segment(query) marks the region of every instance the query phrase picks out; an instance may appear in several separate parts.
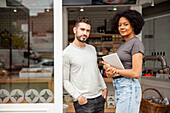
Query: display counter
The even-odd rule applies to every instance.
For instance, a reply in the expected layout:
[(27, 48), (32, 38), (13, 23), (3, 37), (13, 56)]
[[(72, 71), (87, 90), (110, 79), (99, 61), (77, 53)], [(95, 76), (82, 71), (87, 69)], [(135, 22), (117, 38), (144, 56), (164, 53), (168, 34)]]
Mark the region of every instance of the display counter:
[(4, 78), (0, 78), (0, 83), (48, 83), (48, 89), (52, 91), (53, 93), (54, 91), (54, 78), (16, 78), (18, 77), (13, 78), (5, 77), (7, 78), (2, 77)]
[[(169, 100), (170, 98), (170, 86), (169, 88), (170, 84), (170, 80), (162, 79), (154, 77), (150, 76), (152, 77), (147, 77), (143, 76), (139, 79), (142, 89), (143, 90), (147, 88), (154, 88), (158, 90), (163, 96), (165, 98), (166, 96)], [(153, 93), (146, 93), (146, 95), (147, 97), (152, 96), (153, 96)]]

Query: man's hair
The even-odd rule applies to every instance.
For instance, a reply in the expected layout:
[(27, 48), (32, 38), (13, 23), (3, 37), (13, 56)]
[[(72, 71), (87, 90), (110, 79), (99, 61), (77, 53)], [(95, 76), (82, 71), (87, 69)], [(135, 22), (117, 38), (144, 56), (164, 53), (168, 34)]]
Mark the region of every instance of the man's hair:
[(86, 17), (80, 17), (76, 19), (75, 27), (76, 26), (77, 27), (79, 23), (83, 22), (87, 24), (91, 25), (91, 21)]
[(126, 11), (119, 12), (116, 14), (113, 20), (113, 28), (118, 31), (118, 23), (120, 18), (123, 17), (124, 17), (129, 20), (130, 23), (134, 29), (134, 33), (137, 35), (141, 32), (142, 28), (143, 27), (145, 22), (144, 21), (142, 16), (138, 11), (134, 10), (124, 10)]

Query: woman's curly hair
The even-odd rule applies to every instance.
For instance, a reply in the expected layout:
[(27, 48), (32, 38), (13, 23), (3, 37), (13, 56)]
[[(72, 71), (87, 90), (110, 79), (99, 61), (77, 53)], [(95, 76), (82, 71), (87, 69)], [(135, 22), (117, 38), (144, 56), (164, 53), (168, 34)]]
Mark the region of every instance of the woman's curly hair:
[(145, 22), (144, 21), (144, 20), (142, 16), (139, 12), (135, 10), (129, 10), (131, 9), (123, 11), (122, 12), (118, 12), (113, 19), (113, 29), (117, 30), (118, 32), (118, 23), (120, 18), (123, 17), (127, 18), (131, 24), (134, 29), (134, 33), (137, 35), (141, 32), (142, 28), (143, 27)]

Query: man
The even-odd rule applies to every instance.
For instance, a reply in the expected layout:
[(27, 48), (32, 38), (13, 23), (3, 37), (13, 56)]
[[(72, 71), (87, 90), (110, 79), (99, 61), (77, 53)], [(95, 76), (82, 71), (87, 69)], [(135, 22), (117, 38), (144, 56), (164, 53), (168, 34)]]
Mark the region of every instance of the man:
[(74, 101), (74, 106), (76, 113), (104, 113), (104, 106), (105, 100), (107, 96), (107, 91), (105, 83), (102, 77), (98, 68), (97, 61), (96, 51), (94, 47), (91, 45), (85, 43), (88, 38), (90, 34), (91, 27), (91, 23), (88, 19), (84, 17), (81, 17), (77, 19), (75, 26), (73, 29), (74, 35), (75, 33), (75, 38), (73, 42), (67, 47), (64, 49), (63, 54), (63, 65), (64, 83), (64, 87), (67, 92), (73, 97)]

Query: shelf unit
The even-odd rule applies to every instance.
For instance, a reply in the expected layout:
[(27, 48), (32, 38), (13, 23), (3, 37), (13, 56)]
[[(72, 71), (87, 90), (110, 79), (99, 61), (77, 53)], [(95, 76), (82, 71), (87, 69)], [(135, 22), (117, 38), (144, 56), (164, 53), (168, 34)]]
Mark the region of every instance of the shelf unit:
[[(88, 37), (87, 43), (88, 43), (94, 46), (96, 49), (98, 57), (98, 62), (99, 66), (102, 64), (100, 63), (102, 60), (101, 56), (110, 54), (111, 53), (115, 53), (117, 50), (119, 46), (122, 42), (122, 37), (118, 34), (107, 34), (99, 33), (97, 34), (90, 34), (89, 39)], [(68, 37), (68, 42), (71, 43), (74, 39), (74, 34), (69, 34)]]
[[(110, 45), (117, 44), (121, 44), (122, 42), (122, 37), (118, 34), (102, 34), (98, 33), (100, 34), (90, 34), (90, 35), (87, 41), (88, 42), (93, 45), (96, 46), (94, 45), (99, 46), (105, 44), (106, 47), (108, 43)], [(74, 34), (68, 34), (68, 41), (71, 42), (74, 40)]]
[[(122, 37), (118, 34), (105, 34), (101, 33), (103, 34), (100, 33), (98, 34), (90, 34), (89, 38), (87, 39), (90, 40), (94, 43), (92, 44), (99, 44), (99, 45), (103, 43), (104, 42), (105, 42), (119, 43), (119, 45), (122, 41)], [(74, 34), (68, 34), (68, 39), (69, 41), (73, 41), (74, 39)]]
[[(90, 34), (89, 38), (96, 38), (104, 36), (108, 36), (117, 35), (119, 34), (106, 34), (102, 33), (99, 33), (95, 34)], [(73, 39), (74, 38), (74, 34), (68, 34), (68, 38), (71, 39)]]

